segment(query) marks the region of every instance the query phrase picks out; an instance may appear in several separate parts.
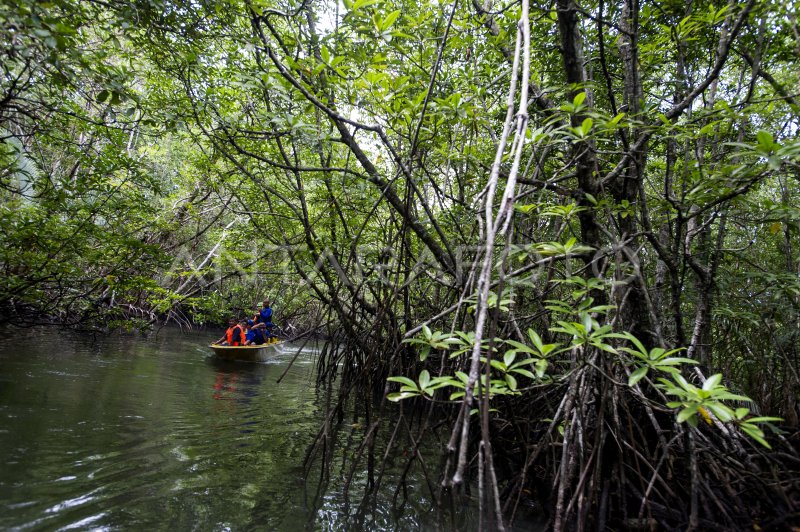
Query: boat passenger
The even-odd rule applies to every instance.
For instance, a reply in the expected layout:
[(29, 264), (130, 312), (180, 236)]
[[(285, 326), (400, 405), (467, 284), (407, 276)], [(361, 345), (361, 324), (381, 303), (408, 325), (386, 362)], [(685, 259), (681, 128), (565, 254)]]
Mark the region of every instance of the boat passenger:
[(271, 309), (269, 300), (263, 300), (263, 307), (259, 311), (253, 318), (255, 323), (263, 323), (268, 329), (274, 326), (272, 322), (273, 310)]
[(214, 343), (219, 345), (236, 346), (244, 345), (245, 340), (244, 321), (239, 325), (234, 318), (230, 318), (228, 324), (229, 326), (224, 335)]
[(247, 320), (248, 329), (245, 336), (245, 345), (262, 345), (267, 342), (265, 327), (262, 323), (256, 324), (251, 320)]
[(270, 305), (270, 301), (268, 299), (263, 301), (263, 306), (253, 318), (256, 323), (263, 324), (266, 328), (266, 336), (268, 340), (267, 343), (274, 343), (277, 339), (272, 332), (274, 325), (272, 321), (273, 311)]

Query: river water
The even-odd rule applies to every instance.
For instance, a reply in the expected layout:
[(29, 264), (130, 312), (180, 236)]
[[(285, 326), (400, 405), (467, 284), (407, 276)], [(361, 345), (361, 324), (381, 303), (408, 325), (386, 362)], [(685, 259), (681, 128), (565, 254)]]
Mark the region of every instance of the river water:
[[(265, 364), (224, 363), (211, 356), (206, 335), (164, 330), (155, 338), (113, 335), (107, 337), (45, 331), (4, 331), (0, 337), (0, 522), (0, 529), (100, 529), (303, 530), (314, 517), (306, 507), (302, 467), (305, 450), (319, 428), (324, 402), (314, 380), (315, 350), (304, 349), (279, 384), (275, 384), (297, 349)], [(334, 503), (321, 511), (329, 519), (336, 515)]]
[[(365, 480), (360, 472), (350, 477), (352, 457), (364, 434), (364, 426), (348, 417), (329, 450), (330, 480), (318, 491), (319, 460), (314, 462), (306, 477), (302, 462), (324, 419), (330, 402), (325, 390), (316, 386), (317, 348), (293, 346), (268, 362), (259, 364), (227, 362), (216, 359), (206, 345), (213, 334), (164, 330), (150, 339), (132, 335), (83, 335), (53, 330), (0, 330), (0, 530), (258, 530), (281, 531), (312, 530), (475, 530), (478, 510), (471, 504), (448, 509), (445, 521), (435, 510), (424, 480), (412, 471), (404, 493), (403, 512), (397, 512), (395, 487), (407, 461), (401, 448), (395, 467), (386, 471), (382, 490), (355, 520), (351, 514)], [(516, 530), (542, 529), (535, 515), (532, 520), (516, 522)], [(438, 450), (428, 449), (425, 455), (434, 462)]]

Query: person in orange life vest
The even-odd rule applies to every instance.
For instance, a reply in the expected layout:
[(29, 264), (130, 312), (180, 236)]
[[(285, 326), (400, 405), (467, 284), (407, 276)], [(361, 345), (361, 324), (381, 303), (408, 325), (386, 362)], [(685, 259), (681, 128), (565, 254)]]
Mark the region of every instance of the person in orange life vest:
[(225, 334), (218, 340), (213, 343), (220, 345), (239, 346), (244, 345), (245, 341), (244, 323), (238, 324), (234, 318), (230, 318), (228, 322), (229, 326)]

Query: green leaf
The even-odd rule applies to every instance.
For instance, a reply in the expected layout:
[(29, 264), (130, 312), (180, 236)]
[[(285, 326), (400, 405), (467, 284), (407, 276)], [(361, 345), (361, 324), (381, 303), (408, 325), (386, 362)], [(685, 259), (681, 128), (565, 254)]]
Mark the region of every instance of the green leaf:
[(412, 380), (406, 377), (402, 376), (395, 376), (391, 377), (388, 377), (387, 380), (393, 382), (397, 382), (408, 386), (414, 389), (417, 389), (417, 384)]
[(723, 423), (730, 421), (734, 418), (734, 412), (725, 406), (720, 403), (709, 403), (705, 406)]
[(581, 92), (576, 95), (573, 100), (573, 106), (576, 108), (580, 106), (584, 101), (586, 97), (586, 93), (585, 92)]
[(538, 377), (543, 377), (549, 365), (549, 361), (543, 359), (538, 361), (534, 364), (535, 366)]
[(522, 375), (531, 379), (535, 379), (536, 377), (533, 373), (528, 370), (521, 368), (516, 368), (511, 371), (514, 373)]
[(784, 418), (774, 417), (754, 417), (747, 420), (748, 423), (759, 423), (778, 422), (782, 422)]
[(734, 394), (726, 391), (724, 387), (721, 387), (721, 390), (713, 392), (714, 398), (734, 401), (753, 402), (749, 397), (738, 394)]
[(543, 342), (540, 336), (532, 329), (528, 329), (528, 336), (535, 347), (541, 354), (543, 351)]
[(380, 30), (385, 30), (392, 26), (397, 19), (401, 15), (401, 10), (397, 10), (390, 13), (381, 21), (380, 26)]
[(627, 332), (623, 333), (623, 335), (634, 344), (641, 354), (647, 355), (647, 351), (643, 344), (642, 344), (640, 340), (633, 335)]
[(592, 118), (587, 117), (587, 118), (583, 120), (581, 127), (584, 136), (588, 135), (591, 131), (593, 125), (593, 121)]
[(695, 415), (697, 411), (695, 407), (687, 407), (680, 411), (677, 417), (677, 421), (680, 423), (692, 419)]
[(420, 361), (425, 361), (427, 358), (431, 350), (431, 347), (428, 343), (421, 348), (419, 355)]
[(607, 123), (610, 125), (615, 125), (625, 116), (625, 112), (620, 112), (622, 113), (619, 113)]
[(772, 150), (774, 142), (773, 137), (769, 132), (763, 130), (759, 130), (756, 135), (757, 141), (759, 145), (763, 150), (768, 151)]
[[(492, 367), (504, 373), (506, 372), (507, 368), (507, 366), (501, 362), (497, 360), (493, 359), (490, 363), (491, 367)], [(482, 358), (483, 361), (485, 361), (485, 358)]]
[(587, 334), (591, 333), (594, 323), (589, 313), (581, 313), (580, 318), (581, 318), (581, 322)]
[(644, 354), (637, 350), (625, 347), (621, 347), (617, 350), (627, 353), (636, 357), (643, 361), (649, 365), (650, 361), (646, 354)]
[(419, 388), (424, 390), (424, 389), (428, 387), (428, 385), (430, 382), (430, 375), (428, 371), (429, 370), (422, 370), (422, 371), (419, 376), (418, 383), (419, 381)]
[(514, 347), (514, 349), (510, 350), (511, 353), (516, 354), (517, 352), (521, 352), (531, 354), (536, 354), (536, 352), (528, 346), (518, 341), (509, 339), (510, 340), (505, 340), (505, 343)]
[(771, 447), (768, 442), (764, 438), (764, 433), (757, 427), (753, 425), (746, 423), (741, 423), (741, 429), (747, 434), (765, 447), (771, 450)]
[(362, 8), (382, 3), (383, 0), (358, 0), (353, 3), (351, 11), (356, 11)]
[(649, 369), (648, 365), (639, 368), (630, 374), (628, 381), (628, 386), (632, 387), (643, 378), (645, 377)]
[(715, 125), (717, 124), (715, 123), (710, 123), (701, 128), (699, 132), (700, 135), (708, 135), (712, 133)]
[[(672, 365), (687, 364), (698, 364), (698, 361), (690, 359), (683, 357), (671, 357), (669, 358), (664, 358), (658, 361), (658, 366), (662, 366), (666, 365), (668, 366)], [(665, 354), (669, 354), (671, 351)]]
[(391, 401), (396, 402), (411, 397), (417, 396), (417, 393), (405, 392), (398, 392), (400, 393), (394, 392), (396, 393), (391, 393), (387, 395), (387, 399)]
[(63, 34), (66, 35), (74, 35), (78, 32), (73, 28), (69, 26), (68, 26), (61, 22), (58, 22), (55, 27), (55, 28), (58, 32)]
[(709, 391), (718, 386), (722, 379), (722, 375), (718, 373), (713, 375), (706, 380), (702, 387), (702, 390)]
[(516, 390), (518, 385), (516, 379), (510, 374), (506, 374), (504, 377), (506, 382), (511, 390)]

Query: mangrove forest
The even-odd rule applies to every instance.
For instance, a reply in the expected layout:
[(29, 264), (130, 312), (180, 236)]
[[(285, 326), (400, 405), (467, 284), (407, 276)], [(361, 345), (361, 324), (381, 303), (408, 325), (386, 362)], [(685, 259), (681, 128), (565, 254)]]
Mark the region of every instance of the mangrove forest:
[[(188, 333), (205, 348), (232, 318), (249, 317), (269, 298), (282, 340), (320, 344), (313, 357), (314, 386), (329, 391), (322, 416), (302, 442), (303, 477), (312, 509), (334, 488), (348, 501), (337, 525), (356, 530), (382, 529), (371, 509), (381, 497), (397, 516), (417, 511), (421, 499), (443, 530), (559, 530), (798, 530), (800, 519), (800, 5), (797, 0), (549, 0), (392, 1), (388, 0), (5, 0), (0, 5), (0, 322), (5, 342), (42, 327), (74, 334), (128, 337)], [(474, 509), (473, 522), (458, 520), (464, 505)], [(216, 394), (230, 385), (221, 371)], [(328, 529), (312, 517), (306, 529)]]

